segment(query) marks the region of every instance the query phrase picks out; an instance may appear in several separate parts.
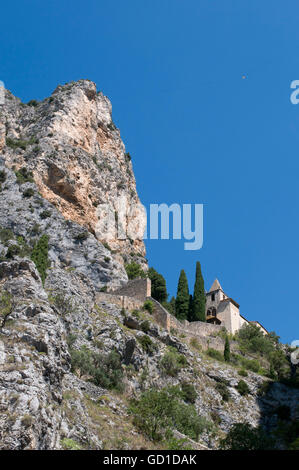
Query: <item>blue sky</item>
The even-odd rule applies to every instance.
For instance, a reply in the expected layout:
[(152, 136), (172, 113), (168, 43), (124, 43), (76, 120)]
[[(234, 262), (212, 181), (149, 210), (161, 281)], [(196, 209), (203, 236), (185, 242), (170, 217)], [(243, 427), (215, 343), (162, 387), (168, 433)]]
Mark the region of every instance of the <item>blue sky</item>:
[(28, 0), (1, 4), (0, 53), (0, 78), (12, 92), (24, 101), (45, 98), (61, 83), (88, 77), (112, 100), (113, 118), (132, 157), (139, 194), (143, 203), (204, 203), (204, 247), (198, 251), (183, 251), (183, 241), (147, 241), (148, 262), (165, 276), (170, 294), (175, 294), (180, 268), (186, 269), (192, 289), (196, 261), (200, 259), (207, 289), (217, 276), (225, 291), (241, 304), (241, 311), (248, 319), (261, 321), (267, 329), (276, 331), (285, 342), (299, 339), (299, 321), (297, 301), (299, 256), (298, 243), (298, 187), (299, 107), (290, 103), (290, 82), (299, 78), (299, 56), (298, 1), (264, 0), (160, 0), (68, 1), (64, 0), (43, 2)]

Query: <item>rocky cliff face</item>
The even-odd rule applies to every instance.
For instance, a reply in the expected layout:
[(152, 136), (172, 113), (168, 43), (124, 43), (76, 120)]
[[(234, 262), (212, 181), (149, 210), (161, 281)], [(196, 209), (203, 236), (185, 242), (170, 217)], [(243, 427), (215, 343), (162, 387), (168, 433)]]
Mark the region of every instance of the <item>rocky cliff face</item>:
[[(125, 312), (114, 304), (99, 300), (98, 292), (105, 286), (116, 288), (127, 281), (123, 259), (133, 259), (145, 266), (143, 242), (113, 239), (109, 241), (110, 249), (103, 245), (97, 234), (98, 215), (97, 204), (108, 202), (114, 207), (120, 193), (132, 202), (138, 202), (132, 168), (117, 130), (111, 120), (111, 104), (102, 94), (97, 94), (95, 85), (87, 80), (57, 88), (50, 98), (32, 106), (23, 105), (7, 91), (6, 104), (1, 109), (0, 146), (0, 308), (0, 426), (0, 449), (117, 449), (164, 448), (142, 434), (128, 410), (129, 400), (152, 388), (159, 389), (184, 383), (192, 384), (195, 390), (194, 405), (197, 413), (210, 423), (201, 433), (197, 443), (187, 436), (188, 446), (198, 448), (217, 448), (219, 439), (237, 422), (247, 421), (254, 425), (261, 423), (271, 427), (277, 418), (275, 411), (278, 406), (288, 405), (292, 418), (296, 417), (299, 393), (281, 384), (276, 384), (252, 372), (244, 379), (250, 390), (245, 397), (236, 388), (240, 378), (235, 367), (205, 357), (196, 345), (177, 332), (171, 334), (157, 326), (148, 312)], [(169, 353), (180, 359), (175, 373), (171, 372), (171, 364), (161, 360)], [(223, 400), (223, 386), (229, 393), (229, 401)], [(269, 381), (269, 391), (263, 395), (261, 391)], [(142, 224), (142, 218), (135, 214), (137, 226)], [(110, 358), (110, 366), (103, 369), (106, 358)], [(176, 438), (187, 437), (176, 430)], [(94, 370), (88, 366), (92, 363), (99, 366)]]
[[(0, 124), (0, 148), (5, 159), (5, 163), (8, 167), (17, 169), (25, 167), (33, 173), (35, 182), (42, 197), (56, 207), (66, 220), (75, 222), (88, 229), (98, 240), (102, 240), (101, 219), (103, 215), (103, 205), (109, 205), (116, 220), (121, 225), (124, 232), (131, 226), (131, 233), (142, 233), (144, 221), (136, 188), (130, 155), (126, 152), (118, 130), (112, 120), (112, 107), (110, 101), (101, 93), (97, 93), (96, 86), (93, 82), (85, 80), (58, 87), (50, 97), (38, 103), (33, 101), (29, 106), (23, 104), (8, 91), (6, 93), (5, 105), (1, 107)], [(112, 232), (106, 241), (114, 252), (114, 257), (123, 264), (123, 257), (138, 256), (138, 261), (143, 263), (145, 252), (143, 241), (130, 236), (123, 239), (119, 238)], [(125, 201), (126, 207), (121, 218), (119, 201)], [(136, 210), (130, 211), (131, 206)]]

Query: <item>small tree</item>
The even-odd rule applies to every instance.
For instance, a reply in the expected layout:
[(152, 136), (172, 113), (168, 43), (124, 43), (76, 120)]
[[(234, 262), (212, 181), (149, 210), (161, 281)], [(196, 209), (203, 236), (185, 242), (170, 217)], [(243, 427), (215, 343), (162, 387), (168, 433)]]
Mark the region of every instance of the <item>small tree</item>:
[(229, 362), (230, 360), (230, 345), (229, 340), (227, 334), (225, 340), (224, 354), (224, 358), (226, 362)]
[(1, 329), (5, 327), (5, 324), (10, 314), (12, 313), (14, 306), (12, 299), (12, 295), (8, 292), (7, 291), (3, 291), (0, 296), (0, 312), (2, 321), (1, 324)]
[(181, 270), (181, 271), (178, 283), (177, 294), (175, 306), (175, 315), (179, 320), (183, 320), (187, 319), (189, 308), (189, 291), (187, 278), (184, 270)]

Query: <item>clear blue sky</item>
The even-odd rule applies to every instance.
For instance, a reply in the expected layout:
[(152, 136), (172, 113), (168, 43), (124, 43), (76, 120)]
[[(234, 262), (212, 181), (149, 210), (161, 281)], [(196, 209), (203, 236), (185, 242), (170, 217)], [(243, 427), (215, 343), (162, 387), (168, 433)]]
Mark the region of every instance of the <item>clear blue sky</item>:
[(114, 120), (132, 157), (139, 194), (143, 203), (205, 203), (204, 247), (198, 252), (184, 251), (182, 241), (147, 241), (149, 263), (166, 276), (169, 293), (174, 294), (180, 269), (185, 268), (193, 289), (195, 261), (201, 261), (207, 289), (217, 276), (225, 291), (240, 303), (242, 313), (251, 320), (259, 320), (267, 329), (276, 331), (285, 342), (299, 339), (298, 292), (299, 251), (298, 246), (298, 193), (299, 107), (290, 103), (290, 82), (299, 78), (299, 53), (298, 0), (173, 0), (55, 1), (28, 1), (1, 2), (0, 78), (12, 92), (24, 101), (43, 98), (49, 95), (59, 83), (85, 78), (93, 80), (112, 101)]

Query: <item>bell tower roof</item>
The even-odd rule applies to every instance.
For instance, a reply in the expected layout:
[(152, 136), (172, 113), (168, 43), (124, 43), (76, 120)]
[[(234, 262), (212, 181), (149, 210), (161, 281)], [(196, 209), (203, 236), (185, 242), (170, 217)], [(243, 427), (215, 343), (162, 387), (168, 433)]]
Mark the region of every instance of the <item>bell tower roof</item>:
[(220, 289), (221, 291), (222, 289), (222, 288), (218, 280), (219, 279), (215, 279), (209, 291), (210, 292), (215, 291)]

